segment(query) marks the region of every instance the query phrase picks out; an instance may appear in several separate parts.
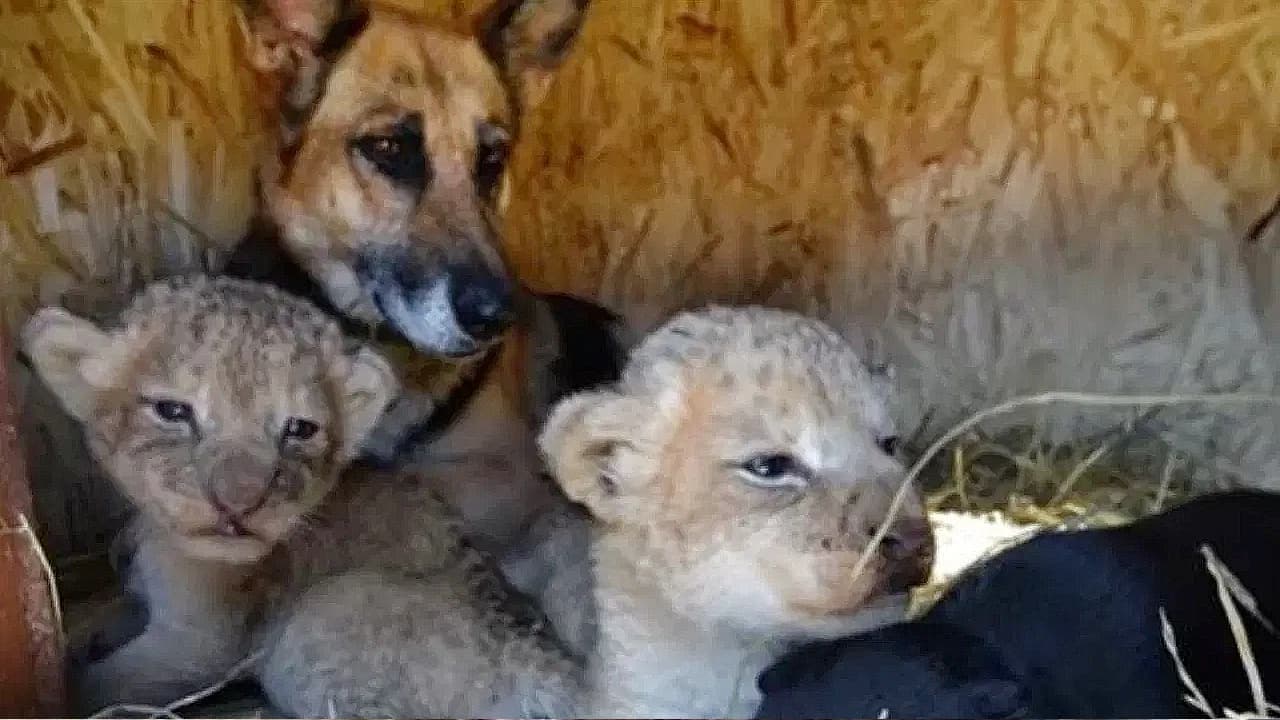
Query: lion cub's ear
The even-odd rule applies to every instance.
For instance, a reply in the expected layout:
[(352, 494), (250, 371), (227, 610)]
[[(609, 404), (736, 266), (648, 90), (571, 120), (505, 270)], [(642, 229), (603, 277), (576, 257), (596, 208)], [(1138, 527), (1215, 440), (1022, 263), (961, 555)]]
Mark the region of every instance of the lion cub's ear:
[(539, 436), (539, 447), (550, 471), (569, 498), (584, 505), (598, 518), (608, 521), (620, 513), (626, 497), (635, 493), (634, 478), (625, 476), (617, 462), (619, 450), (634, 446), (635, 434), (652, 408), (647, 408), (636, 399), (611, 390), (579, 393), (564, 399), (554, 407)]
[(78, 420), (85, 421), (89, 416), (100, 393), (110, 386), (110, 376), (104, 360), (113, 343), (111, 336), (87, 320), (74, 315), (59, 307), (47, 307), (36, 312), (24, 327), (21, 338), (22, 346), (40, 377), (59, 399), (68, 412)]
[(398, 392), (399, 384), (392, 367), (381, 355), (369, 348), (363, 346), (346, 357), (347, 361), (335, 381), (340, 393), (340, 415), (343, 419), (343, 436), (349, 456), (353, 455), (372, 430), (388, 405)]

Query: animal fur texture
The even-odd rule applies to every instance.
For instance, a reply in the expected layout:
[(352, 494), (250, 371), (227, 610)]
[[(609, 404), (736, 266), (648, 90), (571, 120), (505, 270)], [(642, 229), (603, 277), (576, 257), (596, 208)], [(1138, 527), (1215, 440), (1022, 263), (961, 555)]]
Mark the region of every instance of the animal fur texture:
[[(904, 611), (902, 592), (926, 580), (934, 548), (920, 498), (912, 491), (877, 551), (867, 556), (867, 541), (885, 519), (889, 499), (904, 477), (894, 453), (894, 430), (885, 406), (886, 379), (867, 369), (848, 344), (822, 323), (778, 310), (712, 308), (675, 317), (640, 343), (616, 388), (580, 394), (560, 403), (542, 433), (541, 444), (552, 470), (571, 499), (586, 506), (596, 520), (593, 544), (599, 641), (588, 661), (588, 688), (579, 713), (599, 717), (720, 717), (749, 715), (756, 705), (753, 677), (788, 640), (835, 635), (887, 622)], [(852, 572), (864, 560), (864, 573)]]
[(715, 309), (679, 316), (640, 346), (617, 389), (580, 394), (559, 404), (541, 439), (549, 463), (569, 497), (585, 505), (597, 522), (591, 545), (599, 638), (581, 653), (560, 638), (536, 604), (511, 587), (490, 557), (472, 548), (454, 513), (419, 474), (353, 467), (339, 474), (395, 388), (394, 374), (371, 350), (350, 348), (334, 322), (308, 303), (242, 280), (200, 278), (159, 284), (142, 294), (111, 333), (56, 308), (39, 313), (24, 336), (35, 365), (85, 427), (93, 451), (141, 511), (131, 533), (130, 583), (149, 616), (141, 633), (80, 670), (73, 682), (86, 712), (116, 702), (163, 704), (216, 680), (247, 655), (261, 657), (254, 671), (276, 708), (303, 716), (594, 715), (742, 715), (755, 705), (748, 679), (787, 642), (877, 626), (902, 617), (902, 593), (926, 579), (934, 545), (920, 502), (913, 493), (873, 556), (863, 556), (901, 476), (878, 382), (843, 341), (821, 324), (779, 311)]
[(248, 4), (260, 101), (279, 126), (259, 171), (261, 207), (254, 229), (232, 253), (223, 272), (278, 285), (323, 307), (354, 337), (370, 338), (395, 365), (403, 390), (363, 446), (369, 458), (385, 466), (418, 467), (463, 521), (477, 545), (501, 558), (517, 587), (537, 595), (569, 636), (587, 641), (590, 617), (560, 601), (563, 588), (587, 583), (582, 519), (541, 473), (533, 435), (554, 399), (617, 377), (626, 340), (617, 316), (582, 299), (528, 290), (511, 275), (498, 230), (506, 197), (507, 157), (519, 137), (520, 119), (537, 106), (587, 16), (587, 0), (495, 0), (469, 33), (364, 0), (265, 1)]
[(1115, 528), (1045, 533), (1002, 552), (962, 576), (937, 605), (917, 621), (835, 641), (810, 644), (793, 651), (759, 677), (765, 697), (758, 716), (767, 718), (877, 716), (924, 718), (985, 717), (1187, 717), (1203, 713), (1183, 700), (1189, 695), (1164, 640), (1161, 617), (1169, 619), (1177, 655), (1214, 714), (1255, 709), (1241, 652), (1201, 547), (1207, 547), (1256, 602), (1263, 620), (1241, 612), (1254, 663), (1264, 682), (1280, 671), (1280, 645), (1267, 622), (1280, 611), (1280, 588), (1270, 556), (1260, 552), (1279, 541), (1280, 496), (1255, 490), (1205, 495), (1176, 508)]
[[(142, 632), (115, 648), (73, 653), (90, 661), (72, 677), (78, 708), (88, 713), (115, 703), (165, 704), (216, 681), (248, 656), (265, 654), (259, 677), (282, 708), (295, 713), (321, 716), (332, 701), (352, 716), (512, 712), (516, 701), (562, 709), (578, 669), (533, 605), (510, 589), (488, 557), (469, 546), (452, 511), (421, 476), (346, 467), (397, 387), (391, 367), (370, 349), (351, 346), (331, 319), (310, 304), (260, 284), (201, 277), (158, 283), (144, 291), (110, 332), (56, 308), (37, 313), (25, 332), (25, 346), (39, 372), (84, 426), (93, 453), (139, 510), (129, 532), (128, 584), (147, 612)], [(280, 627), (315, 604), (337, 602), (335, 594), (349, 599), (344, 622), (328, 628), (328, 638), (360, 655), (354, 664), (363, 673), (416, 672), (429, 679), (418, 707), (393, 704), (371, 684), (357, 686), (326, 674), (324, 657), (283, 665), (273, 662), (292, 637)], [(403, 655), (379, 655), (387, 633), (421, 638)], [(545, 682), (533, 688), (520, 685), (528, 676)], [(372, 625), (349, 617), (368, 612)]]
[[(510, 580), (538, 596), (578, 643), (588, 641), (591, 619), (571, 590), (587, 582), (583, 519), (540, 472), (533, 431), (558, 396), (616, 378), (625, 341), (617, 318), (599, 306), (565, 295), (529, 292), (510, 275), (497, 231), (505, 194), (507, 152), (518, 139), (520, 117), (534, 108), (586, 16), (586, 3), (566, 0), (496, 1), (473, 32), (462, 32), (361, 0), (249, 1), (251, 54), (265, 111), (279, 126), (261, 163), (259, 220), (222, 269), (225, 274), (269, 283), (309, 299), (332, 316), (352, 338), (373, 341), (401, 379), (401, 392), (360, 447), (364, 459), (382, 465), (427, 468), (434, 488), (462, 517), (476, 544), (503, 557)], [(51, 418), (35, 418), (32, 446), (62, 428)], [(40, 466), (56, 487), (68, 483), (54, 462)], [(52, 490), (41, 497), (56, 518), (60, 498)], [(83, 523), (97, 535), (105, 522)]]

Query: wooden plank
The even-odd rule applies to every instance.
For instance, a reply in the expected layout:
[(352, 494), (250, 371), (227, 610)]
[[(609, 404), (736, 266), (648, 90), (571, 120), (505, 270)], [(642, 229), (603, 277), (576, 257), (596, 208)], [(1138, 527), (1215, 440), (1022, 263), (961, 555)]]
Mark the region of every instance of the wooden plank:
[(49, 717), (65, 713), (62, 632), (54, 611), (49, 584), (32, 534), (22, 529), (32, 516), (32, 503), (17, 425), (9, 369), (11, 351), (4, 333), (0, 331), (0, 717)]

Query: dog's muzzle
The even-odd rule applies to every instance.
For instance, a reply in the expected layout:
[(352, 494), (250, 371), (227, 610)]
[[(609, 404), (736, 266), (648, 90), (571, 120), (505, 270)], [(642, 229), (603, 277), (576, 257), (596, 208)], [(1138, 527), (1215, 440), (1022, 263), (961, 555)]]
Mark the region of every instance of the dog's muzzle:
[(433, 267), (406, 257), (383, 256), (365, 259), (359, 264), (361, 281), (380, 313), (389, 325), (419, 350), (434, 355), (457, 358), (473, 355), (503, 334), (514, 321), (514, 295), (511, 281), (478, 263), (458, 263)]
[(463, 266), (448, 272), (452, 311), (460, 328), (475, 341), (483, 343), (493, 339), (505, 332), (512, 324), (514, 316), (513, 294), (510, 282), (490, 272)]

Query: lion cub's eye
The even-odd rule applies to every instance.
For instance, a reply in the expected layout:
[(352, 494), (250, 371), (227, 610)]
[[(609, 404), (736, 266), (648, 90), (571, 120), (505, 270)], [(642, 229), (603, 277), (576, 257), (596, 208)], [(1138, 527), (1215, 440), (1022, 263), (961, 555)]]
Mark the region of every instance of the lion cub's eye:
[(797, 460), (788, 454), (775, 453), (754, 456), (741, 463), (739, 467), (750, 483), (765, 487), (803, 487), (808, 481), (808, 470)]
[(290, 440), (305, 441), (310, 439), (316, 435), (319, 430), (318, 425), (311, 421), (300, 418), (289, 418), (286, 422), (283, 429), (282, 434), (284, 438)]
[(886, 455), (895, 455), (899, 446), (899, 437), (894, 435), (882, 437), (877, 439), (877, 445)]
[(179, 401), (164, 399), (147, 400), (154, 414), (163, 421), (167, 423), (174, 423), (191, 424), (194, 418), (194, 411), (190, 404)]

